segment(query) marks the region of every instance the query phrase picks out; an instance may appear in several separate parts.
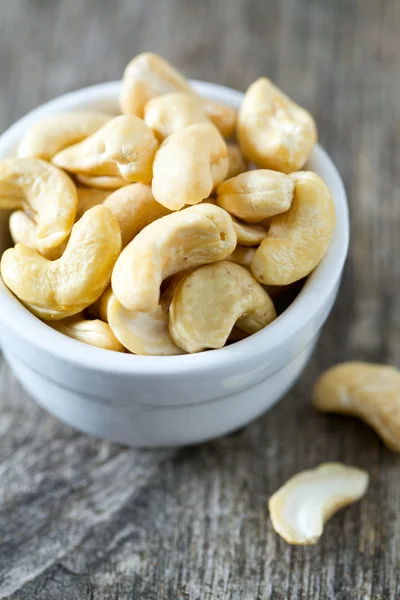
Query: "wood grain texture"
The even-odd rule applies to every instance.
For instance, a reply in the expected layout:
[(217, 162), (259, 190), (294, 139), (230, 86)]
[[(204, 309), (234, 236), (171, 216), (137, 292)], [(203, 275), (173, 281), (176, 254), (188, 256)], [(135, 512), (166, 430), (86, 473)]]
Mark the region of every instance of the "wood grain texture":
[[(231, 0), (188, 2), (181, 0), (85, 0), (14, 0), (0, 3), (0, 131), (38, 104), (62, 93), (89, 84), (119, 78), (126, 63), (137, 53), (148, 48), (163, 54), (191, 77), (219, 82), (242, 90), (259, 75), (268, 75), (316, 116), (322, 141), (342, 172), (349, 196), (352, 219), (352, 246), (340, 295), (312, 361), (295, 389), (265, 416), (238, 433), (198, 447), (176, 451), (134, 451), (85, 436), (56, 421), (27, 397), (2, 361), (0, 377), (0, 597), (16, 600), (95, 599), (187, 600), (390, 599), (400, 598), (400, 459), (386, 450), (372, 431), (355, 420), (316, 414), (310, 406), (310, 389), (315, 376), (329, 364), (353, 358), (400, 364), (400, 234), (400, 168), (400, 4), (399, 0)], [(293, 473), (327, 460), (336, 460), (366, 468), (372, 476), (367, 498), (333, 518), (316, 548), (291, 548), (273, 533), (267, 514), (267, 498)]]

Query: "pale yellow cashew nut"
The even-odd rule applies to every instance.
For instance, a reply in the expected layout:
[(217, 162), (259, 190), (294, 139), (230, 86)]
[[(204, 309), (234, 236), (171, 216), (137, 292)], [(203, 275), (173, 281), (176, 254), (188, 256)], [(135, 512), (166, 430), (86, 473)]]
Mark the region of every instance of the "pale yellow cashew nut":
[(287, 543), (295, 545), (309, 545), (317, 543), (323, 532), (324, 524), (339, 510), (359, 500), (365, 495), (369, 481), (369, 475), (363, 470), (338, 463), (325, 463), (314, 469), (302, 471), (291, 478), (269, 499), (269, 509), (271, 521), (274, 529)]
[(88, 111), (82, 112), (61, 113), (44, 118), (30, 127), (24, 135), (18, 147), (17, 156), (24, 158), (32, 157), (50, 161), (54, 155), (67, 147), (80, 142), (94, 133), (107, 122), (112, 119), (114, 115), (100, 112)]
[(171, 212), (156, 201), (152, 194), (150, 185), (139, 183), (134, 183), (117, 190), (108, 196), (103, 205), (110, 209), (116, 218), (121, 228), (122, 244), (123, 248), (145, 227), (154, 221), (169, 214)]
[(198, 123), (206, 123), (211, 124), (211, 122), (205, 114), (201, 104), (197, 98), (181, 92), (154, 97), (146, 104), (144, 114), (144, 121), (153, 131), (159, 140), (162, 141), (169, 136), (187, 126)]
[(254, 82), (247, 90), (239, 112), (237, 130), (240, 147), (246, 158), (261, 167), (289, 173), (303, 168), (310, 156), (317, 139), (317, 131), (315, 123), (310, 113), (295, 103), (267, 79), (263, 77)]
[(232, 217), (237, 236), (237, 243), (242, 246), (258, 246), (263, 240), (266, 237), (267, 233), (266, 229), (262, 225), (248, 224), (240, 221)]
[(78, 202), (76, 214), (76, 222), (80, 219), (86, 211), (95, 206), (104, 202), (105, 199), (112, 193), (108, 190), (97, 188), (93, 188), (79, 185), (77, 186)]
[(150, 128), (140, 119), (133, 115), (121, 115), (108, 122), (95, 133), (81, 142), (65, 149), (54, 156), (52, 162), (63, 169), (75, 173), (92, 176), (106, 176), (116, 177), (120, 175), (129, 182), (139, 181), (148, 184), (152, 178), (152, 168), (154, 157), (159, 145), (157, 140)]
[(103, 349), (119, 352), (124, 352), (125, 348), (116, 338), (108, 324), (98, 319), (94, 320), (85, 320), (82, 314), (78, 314), (59, 321), (50, 321), (46, 323), (59, 332), (78, 341)]
[(36, 223), (31, 241), (34, 248), (40, 251), (45, 251), (61, 244), (69, 234), (74, 222), (77, 204), (77, 193), (76, 188), (69, 176), (59, 169), (40, 159), (22, 158), (13, 158), (0, 161), (0, 208), (7, 209), (29, 209), (35, 223)]
[(288, 175), (274, 171), (262, 169), (242, 173), (221, 183), (217, 189), (217, 201), (220, 206), (236, 217), (250, 223), (262, 223), (268, 218), (287, 211), (290, 207), (293, 199), (294, 189), (294, 182)]
[(249, 247), (242, 247), (238, 245), (230, 255), (225, 260), (230, 261), (239, 265), (250, 269), (251, 261), (255, 255), (256, 249)]
[(339, 364), (329, 369), (318, 378), (314, 386), (313, 395), (313, 403), (315, 408), (324, 412), (340, 413), (357, 417), (363, 420), (374, 429), (388, 447), (395, 452), (400, 453), (400, 371), (392, 366), (353, 361)]
[(203, 98), (192, 89), (185, 77), (178, 72), (171, 64), (157, 54), (151, 53), (142, 53), (133, 58), (125, 69), (122, 81), (121, 94), (121, 109), (123, 113), (133, 114), (143, 118), (146, 104), (154, 97), (177, 92), (182, 92), (194, 97), (202, 103), (205, 112), (224, 137), (229, 137), (233, 135), (236, 125), (236, 111), (231, 107)]
[(97, 300), (109, 284), (113, 267), (121, 249), (121, 236), (118, 222), (108, 209), (100, 205), (86, 212), (77, 224), (73, 227), (67, 247), (61, 258), (54, 261), (50, 261), (39, 255), (36, 251), (21, 244), (5, 251), (1, 260), (1, 274), (5, 283), (10, 289), (35, 315), (48, 320), (56, 320), (79, 313)]
[(108, 324), (108, 317), (107, 315), (109, 303), (113, 295), (111, 284), (96, 301), (91, 305), (87, 307), (86, 312), (92, 319), (99, 319), (104, 322)]
[(247, 162), (244, 157), (239, 147), (235, 144), (227, 144), (227, 147), (229, 166), (228, 172), (225, 178), (229, 179), (238, 175), (243, 172), (247, 171), (248, 167)]
[(158, 219), (143, 229), (123, 250), (117, 261), (112, 274), (112, 285), (113, 291), (119, 302), (129, 310), (148, 312), (156, 310), (159, 303), (161, 282), (171, 275), (206, 263), (222, 260), (232, 252), (236, 245), (236, 235), (231, 218), (224, 209), (208, 204), (200, 204)]
[(269, 285), (287, 285), (301, 279), (309, 274), (318, 264), (327, 252), (334, 231), (336, 219), (334, 202), (330, 190), (318, 175), (312, 172), (299, 172), (289, 175), (295, 185), (294, 196), (291, 208), (286, 212), (272, 218), (268, 234), (257, 250), (251, 264), (252, 273), (259, 282)]
[(154, 197), (159, 203), (171, 210), (179, 210), (186, 205), (194, 205), (199, 203), (210, 195), (212, 191), (224, 178), (228, 169), (227, 149), (224, 140), (214, 126), (206, 124), (196, 124), (184, 128), (166, 139), (158, 151), (154, 160), (152, 190)]
[(252, 334), (264, 328), (276, 318), (276, 312), (272, 301), (267, 293), (246, 268), (226, 260), (200, 267), (181, 279), (176, 288), (170, 308), (170, 334), (175, 343), (189, 353), (198, 352), (207, 348), (221, 348), (226, 342), (235, 324), (247, 333)]
[(92, 188), (99, 189), (109, 190), (110, 191), (118, 189), (127, 185), (129, 185), (129, 181), (128, 181), (120, 176), (88, 176), (77, 174), (76, 177), (77, 181), (85, 186)]

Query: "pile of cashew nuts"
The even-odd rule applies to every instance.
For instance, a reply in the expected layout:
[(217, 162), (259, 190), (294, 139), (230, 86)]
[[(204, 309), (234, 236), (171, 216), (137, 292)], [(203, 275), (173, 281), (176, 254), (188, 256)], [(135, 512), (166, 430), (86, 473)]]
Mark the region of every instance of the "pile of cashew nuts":
[(233, 108), (201, 97), (177, 70), (156, 54), (144, 53), (134, 58), (125, 69), (120, 96), (121, 115), (89, 111), (56, 114), (40, 121), (25, 132), (14, 157), (0, 161), (0, 208), (11, 210), (10, 230), (15, 246), (5, 251), (1, 260), (1, 275), (6, 285), (31, 312), (67, 336), (101, 348), (141, 355), (177, 355), (222, 347), (266, 327), (278, 316), (274, 301), (316, 268), (328, 248), (335, 224), (335, 208), (329, 188), (315, 173), (303, 170), (318, 136), (312, 115), (289, 99), (265, 77), (250, 85), (238, 114)]

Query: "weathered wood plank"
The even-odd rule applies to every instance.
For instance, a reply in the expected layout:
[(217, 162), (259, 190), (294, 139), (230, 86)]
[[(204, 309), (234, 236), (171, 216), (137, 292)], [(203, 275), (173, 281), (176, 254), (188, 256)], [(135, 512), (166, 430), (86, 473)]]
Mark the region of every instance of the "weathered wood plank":
[[(32, 107), (61, 93), (93, 83), (118, 78), (129, 59), (142, 49), (151, 49), (166, 56), (192, 77), (216, 81), (242, 89), (258, 76), (266, 73), (317, 116), (321, 139), (344, 175), (352, 214), (352, 246), (340, 296), (320, 342), (319, 349), (297, 387), (267, 415), (239, 433), (196, 448), (172, 452), (139, 452), (77, 434), (45, 413), (26, 396), (3, 362), (0, 373), (0, 597), (17, 600), (129, 599), (299, 599), (396, 598), (400, 596), (400, 488), (398, 459), (387, 451), (369, 429), (356, 421), (314, 414), (308, 399), (313, 379), (324, 367), (347, 358), (387, 361), (400, 365), (399, 229), (400, 79), (400, 3), (396, 0), (297, 0), (226, 0), (189, 3), (173, 0), (107, 2), (103, 0), (14, 0), (0, 6), (0, 131)], [(332, 519), (321, 542), (314, 548), (291, 548), (275, 535), (267, 518), (266, 498), (293, 473), (323, 460), (339, 460), (369, 469), (372, 478), (369, 493), (363, 501)]]

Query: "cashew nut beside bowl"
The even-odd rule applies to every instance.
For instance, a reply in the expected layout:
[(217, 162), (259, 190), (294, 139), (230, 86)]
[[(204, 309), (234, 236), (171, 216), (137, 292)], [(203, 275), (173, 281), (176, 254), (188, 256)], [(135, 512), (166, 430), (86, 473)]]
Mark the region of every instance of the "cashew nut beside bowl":
[(81, 142), (65, 149), (54, 156), (52, 162), (58, 166), (73, 173), (99, 177), (104, 176), (118, 177), (120, 175), (129, 182), (139, 181), (148, 184), (152, 178), (152, 167), (155, 154), (159, 144), (151, 129), (140, 119), (132, 115), (120, 115), (109, 121), (95, 133)]
[(202, 266), (183, 277), (177, 285), (170, 308), (170, 329), (171, 337), (178, 346), (191, 353), (210, 348), (220, 348), (224, 346), (235, 324), (247, 333), (252, 334), (265, 327), (276, 318), (276, 312), (270, 297), (261, 285), (257, 283), (247, 269), (229, 261), (220, 261), (215, 263)]
[(400, 371), (392, 366), (353, 361), (339, 364), (329, 369), (318, 378), (314, 386), (313, 395), (313, 403), (316, 409), (325, 412), (339, 413), (359, 417), (372, 427), (388, 447), (395, 452), (400, 453)]
[(324, 524), (339, 510), (359, 500), (365, 495), (369, 481), (369, 476), (365, 471), (338, 463), (325, 463), (314, 469), (303, 471), (294, 476), (270, 498), (268, 505), (273, 528), (287, 543), (297, 545), (309, 545), (317, 543), (323, 532)]
[(146, 104), (154, 97), (177, 92), (183, 92), (196, 98), (203, 106), (205, 112), (224, 137), (229, 137), (233, 135), (236, 125), (236, 111), (231, 107), (203, 98), (192, 89), (185, 77), (181, 74), (167, 61), (157, 54), (147, 52), (138, 55), (131, 60), (124, 71), (121, 92), (121, 109), (123, 113), (133, 114), (143, 118)]
[(225, 177), (228, 170), (228, 161), (226, 144), (221, 136), (214, 126), (206, 124), (196, 124), (184, 128), (167, 138), (162, 144), (155, 157), (153, 171), (152, 191), (155, 199), (161, 204), (171, 210), (179, 210), (186, 205), (194, 205), (199, 203), (210, 195), (212, 191)]
[(10, 289), (35, 315), (48, 320), (59, 319), (76, 314), (95, 302), (110, 283), (112, 269), (121, 249), (121, 236), (118, 222), (108, 209), (100, 205), (92, 208), (74, 225), (66, 250), (58, 260), (50, 261), (39, 255), (36, 251), (21, 244), (7, 250), (3, 254), (1, 260), (1, 274), (5, 283)]
[(118, 301), (129, 310), (148, 312), (155, 311), (159, 303), (161, 282), (169, 276), (184, 270), (208, 263), (224, 259), (233, 251), (236, 245), (236, 235), (230, 215), (219, 207), (208, 204), (202, 204), (173, 213), (155, 221), (143, 229), (124, 249), (116, 262), (112, 276), (112, 289)]
[(74, 223), (77, 204), (77, 193), (75, 185), (66, 173), (44, 161), (33, 158), (13, 158), (0, 161), (0, 208), (7, 209), (29, 209), (34, 216), (36, 224), (31, 241), (33, 246), (41, 252), (57, 246), (63, 242), (69, 234)]
[(84, 319), (80, 313), (62, 320), (56, 321), (51, 321), (47, 322), (48, 325), (67, 336), (87, 344), (104, 349), (120, 352), (125, 352), (125, 348), (116, 338), (108, 324), (100, 320), (90, 320)]
[(327, 186), (319, 176), (312, 172), (299, 172), (289, 175), (295, 185), (293, 201), (289, 210), (271, 218), (269, 231), (256, 252), (251, 264), (251, 268), (254, 276), (260, 283), (271, 285), (287, 285), (301, 279), (309, 274), (318, 264), (327, 252), (334, 231), (336, 219), (335, 208), (331, 192)]
[(290, 208), (293, 198), (295, 184), (289, 176), (275, 171), (260, 169), (245, 172), (223, 182), (217, 187), (217, 201), (220, 206), (236, 217), (251, 223), (261, 223), (270, 217), (285, 212)]
[(80, 112), (63, 113), (52, 115), (41, 120), (29, 128), (23, 137), (18, 147), (17, 155), (22, 158), (40, 158), (49, 162), (55, 154), (68, 147), (81, 141), (94, 133), (106, 123), (114, 117), (114, 115), (100, 112), (88, 111)]
[(159, 140), (162, 141), (170, 135), (182, 129), (187, 126), (198, 123), (206, 123), (211, 124), (211, 122), (205, 114), (202, 105), (195, 96), (180, 92), (153, 97), (146, 105), (144, 112), (144, 121), (153, 131)]
[(237, 131), (240, 147), (245, 157), (260, 167), (289, 173), (303, 168), (310, 156), (317, 139), (317, 131), (315, 123), (310, 113), (296, 104), (266, 78), (262, 77), (252, 84), (247, 90), (239, 112)]

